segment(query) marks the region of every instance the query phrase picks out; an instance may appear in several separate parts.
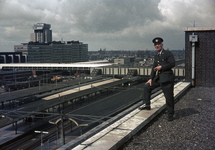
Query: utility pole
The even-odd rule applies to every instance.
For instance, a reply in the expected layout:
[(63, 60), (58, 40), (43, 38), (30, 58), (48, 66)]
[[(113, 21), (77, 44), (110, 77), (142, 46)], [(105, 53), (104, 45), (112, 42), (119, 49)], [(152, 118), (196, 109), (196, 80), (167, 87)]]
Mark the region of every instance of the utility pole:
[(65, 137), (64, 130), (63, 121), (64, 111), (62, 109), (61, 114), (61, 145), (62, 147), (65, 143)]

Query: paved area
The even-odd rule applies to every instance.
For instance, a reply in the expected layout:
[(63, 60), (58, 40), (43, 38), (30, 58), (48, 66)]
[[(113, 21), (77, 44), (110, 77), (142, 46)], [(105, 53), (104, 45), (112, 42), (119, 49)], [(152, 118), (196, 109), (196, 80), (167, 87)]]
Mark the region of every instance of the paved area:
[(186, 95), (181, 98), (175, 105), (175, 114), (174, 119), (171, 123), (167, 121), (167, 113), (164, 111), (160, 114), (151, 122), (146, 126), (142, 129), (135, 135), (125, 144), (119, 149), (124, 150), (145, 150), (149, 149), (158, 150), (162, 149), (175, 150), (173, 149), (182, 150), (188, 149), (191, 150), (195, 149), (198, 150), (215, 149), (215, 87), (196, 87), (189, 90)]

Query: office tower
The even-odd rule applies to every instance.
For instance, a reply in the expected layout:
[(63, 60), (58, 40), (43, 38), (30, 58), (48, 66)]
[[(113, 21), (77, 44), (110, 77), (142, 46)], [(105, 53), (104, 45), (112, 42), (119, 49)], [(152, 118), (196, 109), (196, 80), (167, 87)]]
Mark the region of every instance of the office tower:
[(88, 61), (88, 44), (83, 44), (82, 42), (76, 41), (67, 41), (67, 43), (59, 41), (52, 41), (51, 44), (43, 44), (31, 42), (28, 43), (28, 62), (31, 63), (64, 63), (81, 62)]
[(50, 30), (51, 26), (50, 24), (40, 23), (35, 24), (33, 25), (34, 33), (31, 33), (31, 41), (33, 42), (44, 43), (48, 43), (52, 42), (52, 30)]
[(22, 43), (22, 45), (14, 45), (14, 51), (17, 52), (21, 52), (26, 56), (28, 64), (29, 63), (66, 63), (81, 62), (88, 61), (88, 44), (84, 44), (83, 42), (75, 41), (66, 41), (68, 42), (62, 41), (52, 41), (52, 32), (50, 29), (51, 25), (49, 24), (42, 23), (38, 23), (33, 26), (34, 31), (35, 32), (31, 34), (31, 41), (27, 43)]

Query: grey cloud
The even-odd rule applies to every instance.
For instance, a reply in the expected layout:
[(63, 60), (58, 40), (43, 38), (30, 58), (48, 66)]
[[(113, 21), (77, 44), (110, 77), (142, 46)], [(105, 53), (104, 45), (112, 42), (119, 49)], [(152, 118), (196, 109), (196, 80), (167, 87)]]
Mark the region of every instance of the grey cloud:
[(91, 1), (86, 1), (83, 3), (75, 2), (77, 3), (72, 3), (68, 6), (69, 5), (66, 6), (72, 9), (66, 9), (70, 15), (71, 13), (71, 20), (75, 20), (74, 26), (85, 32), (99, 32), (103, 33), (116, 32), (121, 31), (131, 26), (144, 25), (144, 23), (148, 20), (162, 19), (158, 9), (157, 6), (158, 5), (157, 1), (138, 0), (134, 1), (128, 0), (121, 1), (123, 0), (101, 0), (103, 1), (94, 0), (93, 2)]
[(172, 24), (172, 26), (179, 27), (193, 26), (195, 20), (197, 26), (206, 26), (210, 25), (214, 23), (215, 11), (215, 1), (213, 0), (192, 0), (186, 1), (180, 0), (182, 1), (171, 1), (167, 4), (170, 4), (168, 5), (165, 3), (161, 3), (161, 9), (164, 8), (162, 9), (166, 10), (163, 15), (164, 15), (167, 23)]

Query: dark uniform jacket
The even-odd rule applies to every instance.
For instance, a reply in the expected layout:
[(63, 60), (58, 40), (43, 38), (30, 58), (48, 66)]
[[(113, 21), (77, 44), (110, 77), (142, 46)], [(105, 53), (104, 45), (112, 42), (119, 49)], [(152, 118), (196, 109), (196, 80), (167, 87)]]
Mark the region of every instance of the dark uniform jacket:
[[(164, 50), (163, 50), (161, 55), (159, 57), (159, 54), (156, 54), (154, 58), (154, 62), (150, 77), (153, 81), (159, 80), (160, 83), (173, 82), (174, 80), (174, 75), (172, 69), (175, 65), (175, 60), (173, 55), (170, 51)], [(162, 67), (162, 69), (158, 71), (154, 71), (154, 68), (158, 66), (161, 65)]]

